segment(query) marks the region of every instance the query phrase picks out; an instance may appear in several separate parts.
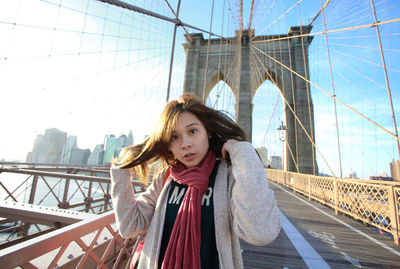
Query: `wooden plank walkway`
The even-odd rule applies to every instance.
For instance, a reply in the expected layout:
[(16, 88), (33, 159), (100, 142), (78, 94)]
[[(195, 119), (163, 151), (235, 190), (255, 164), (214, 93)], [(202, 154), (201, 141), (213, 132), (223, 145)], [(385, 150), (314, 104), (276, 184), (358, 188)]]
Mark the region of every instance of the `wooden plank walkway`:
[(270, 186), (274, 190), (278, 205), (282, 213), (282, 229), (275, 241), (265, 247), (254, 247), (242, 241), (244, 267), (248, 269), (257, 268), (336, 268), (400, 268), (400, 246), (395, 245), (391, 236), (381, 234), (375, 228), (367, 226), (344, 215), (336, 215), (333, 210), (314, 201), (310, 201), (305, 197), (270, 181)]

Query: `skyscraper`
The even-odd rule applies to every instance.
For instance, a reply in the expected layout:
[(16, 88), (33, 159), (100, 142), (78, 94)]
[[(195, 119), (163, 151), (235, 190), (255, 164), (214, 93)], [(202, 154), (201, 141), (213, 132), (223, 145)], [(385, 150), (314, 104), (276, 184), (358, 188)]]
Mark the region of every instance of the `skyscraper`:
[(69, 164), (76, 165), (83, 165), (87, 164), (88, 159), (90, 155), (90, 150), (88, 149), (83, 150), (76, 147), (72, 149), (69, 161)]
[(113, 135), (106, 135), (105, 140), (103, 164), (111, 163), (112, 159), (115, 157), (117, 157), (121, 150), (125, 147), (133, 144), (133, 136), (131, 131), (128, 137), (124, 134), (120, 136), (117, 138)]
[(268, 161), (268, 166), (273, 169), (276, 169), (283, 170), (283, 166), (282, 159), (280, 156), (270, 156), (269, 160)]
[(92, 165), (101, 165), (103, 164), (104, 152), (104, 144), (99, 144), (97, 145), (96, 145), (93, 151), (89, 157), (87, 163), (87, 164)]
[(129, 145), (133, 145), (134, 141), (132, 131), (131, 129), (128, 135), (127, 145), (128, 144)]
[(63, 148), (60, 161), (61, 164), (69, 164), (71, 159), (71, 156), (73, 149), (77, 148), (77, 137), (75, 136), (70, 135), (68, 136)]
[(115, 157), (117, 146), (118, 148), (118, 141), (115, 137), (114, 135), (106, 135), (104, 145), (105, 143), (104, 152), (103, 164), (111, 163), (111, 160)]
[(268, 165), (268, 153), (267, 149), (263, 146), (256, 149), (256, 151), (257, 151), (262, 163), (264, 167), (267, 167)]
[(50, 129), (46, 129), (44, 135), (39, 134), (35, 140), (34, 145), (32, 152), (32, 163), (60, 163), (60, 156), (62, 155), (63, 147), (66, 141), (67, 137), (67, 133), (54, 128)]

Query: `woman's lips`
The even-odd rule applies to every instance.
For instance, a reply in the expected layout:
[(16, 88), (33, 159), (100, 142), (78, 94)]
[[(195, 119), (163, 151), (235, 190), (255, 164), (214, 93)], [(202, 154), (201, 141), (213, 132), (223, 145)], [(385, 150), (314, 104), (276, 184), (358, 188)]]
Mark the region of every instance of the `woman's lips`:
[(194, 153), (188, 153), (190, 154), (185, 154), (183, 157), (184, 160), (186, 161), (190, 161), (194, 159), (196, 154)]

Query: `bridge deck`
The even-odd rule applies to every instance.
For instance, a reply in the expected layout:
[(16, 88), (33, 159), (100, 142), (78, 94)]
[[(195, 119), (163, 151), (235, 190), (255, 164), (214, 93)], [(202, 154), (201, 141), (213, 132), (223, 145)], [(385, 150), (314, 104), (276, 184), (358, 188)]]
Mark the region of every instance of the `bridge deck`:
[(279, 207), (282, 213), (282, 229), (276, 240), (268, 246), (262, 247), (256, 247), (242, 242), (244, 268), (365, 268), (400, 268), (400, 246), (394, 245), (392, 237), (384, 234), (374, 229), (343, 215), (336, 215), (332, 209), (326, 207), (299, 194), (295, 194), (290, 190), (285, 189), (277, 184), (270, 182), (270, 186), (274, 190)]

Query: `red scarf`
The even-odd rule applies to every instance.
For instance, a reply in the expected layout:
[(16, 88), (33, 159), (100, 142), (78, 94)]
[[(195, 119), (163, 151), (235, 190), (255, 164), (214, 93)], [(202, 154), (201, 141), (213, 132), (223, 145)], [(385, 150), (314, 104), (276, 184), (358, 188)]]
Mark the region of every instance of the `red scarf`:
[(201, 237), (201, 203), (202, 197), (208, 187), (209, 181), (209, 177), (213, 169), (216, 160), (216, 156), (214, 152), (210, 150), (199, 165), (199, 167), (186, 168), (182, 163), (178, 162), (171, 168), (171, 175), (174, 180), (180, 184), (186, 184), (188, 188), (178, 212), (173, 228), (161, 269), (173, 269), (186, 268), (201, 269), (200, 255)]

